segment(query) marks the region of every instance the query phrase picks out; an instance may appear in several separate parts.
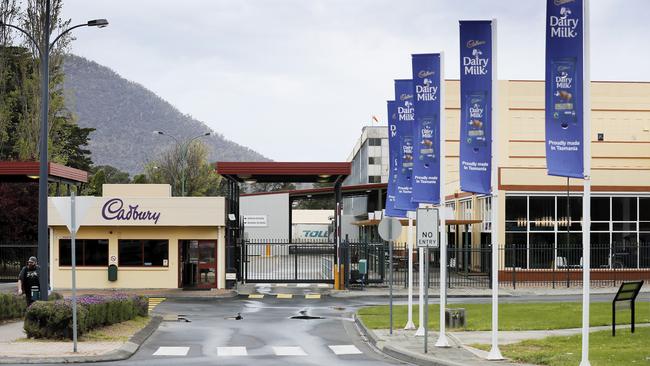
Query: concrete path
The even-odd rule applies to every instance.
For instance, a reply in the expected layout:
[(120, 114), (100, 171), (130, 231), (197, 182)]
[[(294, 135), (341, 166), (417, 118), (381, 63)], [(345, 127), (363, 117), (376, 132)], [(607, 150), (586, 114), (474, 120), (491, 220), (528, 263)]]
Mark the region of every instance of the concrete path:
[[(581, 334), (582, 328), (572, 328), (570, 329), (548, 330), (516, 331), (499, 331), (499, 344), (510, 344), (519, 342), (530, 339), (540, 339), (552, 336), (569, 336)], [(466, 332), (448, 332), (458, 342), (464, 345), (481, 344), (491, 344), (491, 331), (468, 331)], [(611, 326), (590, 327), (590, 332), (606, 330), (611, 330)], [(617, 325), (617, 330), (630, 329), (630, 325)], [(650, 324), (637, 324), (636, 327), (645, 327), (650, 326)]]
[(23, 321), (19, 321), (15, 322), (11, 322), (5, 323), (0, 325), (0, 343), (8, 343), (16, 340), (20, 338), (25, 338), (25, 334), (23, 328)]

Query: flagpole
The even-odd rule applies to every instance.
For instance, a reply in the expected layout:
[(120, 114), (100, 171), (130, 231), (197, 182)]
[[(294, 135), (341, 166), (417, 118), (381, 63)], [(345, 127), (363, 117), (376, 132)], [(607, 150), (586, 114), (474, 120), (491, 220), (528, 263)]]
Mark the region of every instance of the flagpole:
[[(590, 215), (591, 211), (591, 122), (590, 79), (590, 53), (589, 12), (589, 0), (583, 0), (583, 86), (583, 150), (584, 180), (582, 238), (583, 246), (583, 261), (582, 265), (583, 277), (583, 300), (582, 323), (582, 358), (580, 366), (590, 366), (589, 357), (589, 339), (590, 287), (590, 225), (591, 219)], [(570, 218), (570, 212), (566, 214)]]
[(492, 262), (492, 320), (491, 349), (487, 357), (488, 360), (502, 360), (504, 359), (498, 346), (498, 307), (499, 301), (498, 297), (499, 253), (499, 233), (500, 225), (499, 216), (498, 171), (499, 161), (498, 148), (499, 144), (498, 135), (498, 107), (497, 93), (498, 89), (497, 64), (497, 20), (492, 18), (491, 27), (491, 58), (491, 84), (492, 88), (491, 101), (491, 148), (492, 152), (491, 171), (491, 232)]
[(447, 248), (446, 215), (445, 187), (446, 167), (446, 129), (445, 106), (444, 52), (440, 52), (440, 114), (440, 146), (439, 150), (440, 162), (439, 186), (440, 198), (439, 212), (440, 218), (440, 278), (440, 330), (439, 337), (435, 345), (437, 347), (449, 347), (449, 343), (446, 336), (445, 313), (446, 304)]

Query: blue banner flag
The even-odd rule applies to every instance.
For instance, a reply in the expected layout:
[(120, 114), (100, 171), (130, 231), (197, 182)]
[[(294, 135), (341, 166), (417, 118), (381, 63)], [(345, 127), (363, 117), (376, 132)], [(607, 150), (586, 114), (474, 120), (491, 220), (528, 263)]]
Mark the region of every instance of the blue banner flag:
[(584, 140), (583, 123), (583, 0), (547, 0), (546, 37), (545, 107), (546, 158), (548, 175), (567, 177), (584, 178), (584, 166), (583, 151), (584, 143), (591, 143)]
[(460, 21), (460, 157), (459, 161), (460, 187), (462, 191), (484, 194), (489, 194), (491, 190), (492, 129), (492, 62), (492, 21)]
[(399, 150), (400, 152), (399, 139), (397, 129), (397, 113), (395, 101), (387, 101), (388, 125), (389, 158), (389, 174), (387, 196), (385, 204), (385, 215), (389, 217), (395, 217), (399, 218), (406, 217), (406, 211), (395, 208), (397, 183), (399, 160)]
[(440, 132), (440, 74), (440, 54), (417, 54), (412, 56), (413, 90), (413, 99), (415, 118), (413, 125), (414, 148), (413, 161), (412, 201), (416, 202), (436, 204), (440, 203), (440, 155), (439, 157), (441, 139)]
[(399, 142), (399, 155), (397, 177), (397, 188), (395, 194), (395, 207), (402, 210), (413, 211), (419, 207), (417, 203), (412, 202), (412, 181), (413, 159), (413, 151), (414, 147), (413, 134), (414, 109), (413, 102), (413, 84), (412, 80), (395, 80), (395, 104), (397, 112), (397, 138)]

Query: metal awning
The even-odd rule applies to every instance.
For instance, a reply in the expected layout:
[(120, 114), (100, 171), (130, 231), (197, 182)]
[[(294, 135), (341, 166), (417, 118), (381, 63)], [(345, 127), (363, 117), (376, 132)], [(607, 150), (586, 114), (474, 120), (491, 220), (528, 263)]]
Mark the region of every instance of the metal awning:
[[(445, 221), (446, 226), (469, 225), (473, 224), (482, 223), (482, 220), (465, 220), (449, 219)], [(381, 220), (362, 220), (351, 223), (354, 225), (361, 226), (375, 226), (379, 224)], [(400, 219), (400, 223), (404, 226), (408, 226), (408, 219)], [(413, 225), (415, 225), (417, 220), (413, 219)]]
[(244, 182), (251, 183), (329, 183), (342, 182), (351, 172), (351, 162), (215, 162), (217, 174), (240, 183)]
[[(39, 178), (39, 161), (0, 161), (0, 182), (37, 182)], [(51, 182), (58, 182), (70, 184), (88, 183), (88, 172), (78, 169), (51, 162), (48, 165), (48, 180)]]

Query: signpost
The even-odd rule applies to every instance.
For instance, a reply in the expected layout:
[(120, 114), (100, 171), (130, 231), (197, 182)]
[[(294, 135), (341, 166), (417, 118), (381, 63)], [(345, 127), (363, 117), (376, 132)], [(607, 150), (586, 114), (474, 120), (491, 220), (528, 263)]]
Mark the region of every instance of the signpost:
[(398, 219), (388, 217), (384, 217), (380, 222), (378, 229), (380, 237), (389, 243), (389, 319), (390, 327), (389, 334), (393, 334), (393, 241), (400, 237), (402, 228), (400, 220)]
[(635, 281), (633, 282), (623, 282), (620, 287), (612, 303), (612, 336), (615, 336), (616, 318), (616, 308), (617, 302), (628, 301), (628, 305), (631, 311), (631, 333), (634, 333), (635, 329), (635, 302), (638, 295), (645, 281)]
[(73, 352), (77, 353), (77, 312), (76, 289), (76, 235), (79, 229), (81, 220), (78, 218), (83, 218), (87, 210), (90, 206), (91, 202), (83, 199), (77, 204), (76, 194), (73, 190), (70, 197), (56, 197), (51, 199), (58, 213), (63, 217), (71, 235), (71, 255), (72, 289), (73, 336)]
[(424, 248), (424, 266), (423, 270), (425, 278), (424, 289), (425, 289), (424, 302), (424, 353), (428, 353), (428, 298), (429, 276), (429, 248), (439, 248), (439, 216), (438, 209), (425, 207), (417, 209), (417, 234), (416, 238), (417, 248)]

